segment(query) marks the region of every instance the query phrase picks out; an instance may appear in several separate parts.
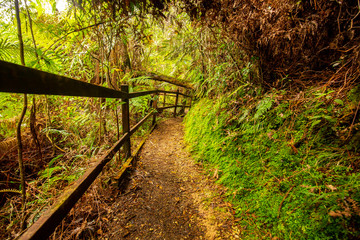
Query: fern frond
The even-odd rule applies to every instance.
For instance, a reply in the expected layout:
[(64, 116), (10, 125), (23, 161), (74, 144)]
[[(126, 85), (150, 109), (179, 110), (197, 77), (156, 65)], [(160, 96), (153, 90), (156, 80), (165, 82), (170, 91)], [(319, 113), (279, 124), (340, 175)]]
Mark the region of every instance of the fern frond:
[[(0, 38), (0, 59), (6, 61), (13, 62), (17, 62), (19, 58), (19, 45), (18, 43), (14, 43), (10, 38)], [(25, 43), (24, 48), (24, 52), (26, 60), (29, 62), (36, 60), (35, 49), (29, 44)]]
[(273, 99), (269, 98), (264, 98), (264, 99), (260, 101), (256, 108), (257, 110), (254, 116), (254, 119), (258, 119), (264, 115), (268, 110), (270, 110), (274, 101)]
[(1, 188), (0, 193), (16, 193), (21, 194), (21, 191), (20, 190), (12, 189), (2, 189)]
[(10, 42), (8, 38), (2, 39), (0, 37), (0, 59), (2, 60), (6, 60), (8, 61), (12, 59), (14, 55), (16, 47), (13, 43)]

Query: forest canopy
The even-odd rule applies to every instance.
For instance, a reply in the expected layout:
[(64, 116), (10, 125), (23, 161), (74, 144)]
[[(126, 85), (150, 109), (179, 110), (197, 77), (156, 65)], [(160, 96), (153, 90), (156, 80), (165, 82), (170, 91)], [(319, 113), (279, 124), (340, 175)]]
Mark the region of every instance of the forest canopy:
[[(351, 84), (359, 78), (359, 30), (359, 1), (333, 1), (321, 0), (301, 1), (287, 0), (277, 1), (267, 0), (263, 1), (249, 0), (217, 0), (213, 1), (205, 0), (194, 1), (185, 0), (172, 2), (189, 15), (192, 21), (215, 32), (220, 28), (222, 35), (229, 38), (246, 54), (248, 59), (257, 59), (256, 64), (260, 71), (259, 75), (254, 81), (267, 87), (284, 88), (291, 86), (297, 88), (301, 88), (318, 83), (338, 86), (345, 84)], [(120, 12), (120, 14), (128, 14), (132, 6), (136, 6), (158, 17), (165, 17), (170, 2), (166, 1), (111, 1), (110, 5), (106, 2), (100, 4), (107, 7), (110, 12)]]
[[(51, 54), (59, 54), (55, 49), (61, 41), (81, 34), (87, 38), (94, 40), (92, 29), (96, 32), (102, 31), (106, 28), (111, 30), (111, 34), (107, 34), (107, 42), (117, 39), (115, 44), (129, 46), (125, 32), (133, 31), (138, 41), (148, 40), (152, 35), (145, 32), (149, 29), (142, 20), (151, 17), (160, 24), (173, 18), (175, 12), (187, 12), (193, 27), (205, 29), (209, 32), (208, 36), (216, 42), (222, 36), (232, 42), (242, 54), (235, 57), (252, 63), (253, 67), (252, 82), (263, 86), (268, 89), (273, 88), (295, 88), (300, 89), (317, 83), (337, 86), (352, 84), (359, 76), (358, 70), (359, 40), (358, 30), (359, 20), (359, 7), (357, 1), (293, 1), (287, 0), (281, 1), (229, 0), (203, 1), (163, 1), (159, 0), (141, 1), (71, 1), (66, 16), (56, 11), (56, 1), (50, 2), (45, 6), (52, 6), (52, 12), (56, 12), (58, 24), (68, 22), (57, 30), (63, 29), (63, 36), (45, 50), (43, 54), (44, 61), (48, 55), (48, 62), (52, 59)], [(10, 52), (10, 47), (4, 34), (2, 40), (2, 58), (6, 59)], [(42, 15), (45, 11), (43, 6), (30, 3), (29, 8), (37, 12), (40, 20)], [(135, 56), (142, 51), (138, 44), (133, 45), (138, 50), (127, 54), (134, 54), (134, 68), (137, 69)], [(73, 13), (74, 20), (69, 21), (65, 17)], [(177, 28), (182, 29), (183, 22), (177, 21)], [(122, 58), (126, 58), (127, 50), (123, 49)], [(11, 6), (11, 2), (3, 1), (4, 6)], [(112, 46), (108, 46), (107, 52), (111, 52)], [(100, 58), (92, 54), (91, 59)], [(123, 65), (130, 60), (123, 59)], [(27, 46), (26, 50), (30, 51), (31, 46)], [(110, 54), (104, 52), (105, 56)], [(207, 44), (202, 43), (202, 47)]]

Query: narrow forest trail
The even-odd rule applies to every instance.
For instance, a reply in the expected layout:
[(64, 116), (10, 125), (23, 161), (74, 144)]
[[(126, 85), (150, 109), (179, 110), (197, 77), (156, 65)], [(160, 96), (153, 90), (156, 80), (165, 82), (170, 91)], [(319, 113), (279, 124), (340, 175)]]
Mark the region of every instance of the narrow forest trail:
[(216, 184), (202, 173), (201, 167), (192, 160), (183, 143), (183, 135), (182, 118), (173, 118), (160, 123), (145, 143), (137, 162), (137, 166), (133, 170), (126, 186), (116, 198), (112, 206), (112, 215), (109, 219), (111, 232), (104, 232), (102, 236), (105, 239), (167, 239), (171, 240), (182, 239), (237, 239), (231, 206), (223, 201), (225, 189)]

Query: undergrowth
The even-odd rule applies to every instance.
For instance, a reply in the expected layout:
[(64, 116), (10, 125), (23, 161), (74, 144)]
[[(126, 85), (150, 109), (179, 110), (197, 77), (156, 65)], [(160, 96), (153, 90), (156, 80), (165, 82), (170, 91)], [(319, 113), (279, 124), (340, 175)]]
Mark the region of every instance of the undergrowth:
[(260, 89), (244, 85), (231, 94), (219, 97), (215, 99), (203, 98), (194, 105), (185, 119), (186, 132), (185, 137), (198, 161), (203, 162), (210, 172), (215, 172), (219, 182), (228, 188), (227, 197), (234, 205), (244, 239), (317, 239), (358, 239), (360, 235), (360, 191), (359, 117), (357, 113), (359, 106), (359, 87), (354, 88), (346, 94), (340, 95), (334, 90), (323, 88), (313, 88), (293, 96), (284, 90), (273, 90), (263, 94)]
[[(117, 99), (109, 99), (105, 100), (76, 97), (40, 96), (36, 98), (37, 106), (36, 128), (42, 148), (42, 157), (38, 153), (28, 130), (29, 122), (29, 112), (26, 116), (23, 125), (23, 137), (27, 190), (27, 210), (26, 217), (28, 226), (32, 225), (41, 215), (57, 198), (64, 190), (68, 186), (82, 176), (92, 163), (102, 155), (122, 136), (121, 119), (121, 113), (122, 101)], [(22, 107), (20, 94), (0, 94), (0, 102), (5, 103), (0, 110), (0, 163), (1, 168), (0, 181), (1, 192), (0, 197), (1, 202), (0, 223), (4, 228), (0, 233), (0, 239), (11, 239), (19, 233), (21, 215), (20, 206), (20, 186), (17, 168), (17, 153), (15, 133), (18, 119), (18, 113)], [(149, 112), (149, 95), (131, 100), (131, 126), (133, 126)], [(110, 176), (115, 175), (122, 163), (124, 156), (122, 151), (105, 167), (106, 176), (104, 181), (110, 181)], [(132, 137), (133, 148), (151, 126), (150, 120), (140, 128)]]

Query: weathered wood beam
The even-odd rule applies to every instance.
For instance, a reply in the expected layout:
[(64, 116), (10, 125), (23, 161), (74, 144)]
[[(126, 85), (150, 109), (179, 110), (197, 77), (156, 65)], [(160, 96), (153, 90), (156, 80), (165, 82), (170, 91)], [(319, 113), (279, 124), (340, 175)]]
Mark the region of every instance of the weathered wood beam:
[[(172, 106), (160, 107), (156, 108), (160, 111), (167, 109), (174, 108), (175, 108), (175, 105), (170, 105)], [(177, 107), (191, 108), (190, 107), (192, 106), (188, 105), (177, 105)]]
[[(129, 99), (123, 99), (121, 100), (125, 103), (121, 105), (122, 109), (122, 128), (123, 134), (129, 133), (130, 129), (130, 114), (129, 109), (130, 111), (129, 103)], [(123, 149), (125, 153), (125, 158), (129, 158), (127, 157), (131, 156), (131, 143), (130, 138), (126, 140), (124, 144)], [(121, 91), (126, 92), (128, 95), (129, 91), (129, 86), (127, 85), (121, 85)]]
[(173, 117), (176, 117), (178, 104), (179, 94), (179, 89), (177, 89), (175, 102), (175, 106), (174, 110)]
[(120, 148), (136, 131), (155, 111), (153, 110), (138, 123), (127, 133), (122, 136), (108, 151), (85, 172), (85, 174), (72, 185), (68, 187), (65, 191), (58, 199), (54, 205), (47, 211), (25, 232), (20, 236), (19, 240), (32, 240), (47, 239), (48, 235), (49, 237), (55, 229), (61, 222), (76, 203), (90, 186), (100, 173), (104, 167), (113, 157)]
[(122, 92), (88, 83), (70, 78), (53, 74), (38, 70), (3, 61), (0, 61), (0, 92), (22, 93), (35, 94), (55, 95), (72, 96), (115, 98), (128, 98), (128, 94)]
[(34, 240), (47, 239), (61, 222), (76, 203), (90, 186), (100, 173), (106, 164), (106, 163), (110, 161), (126, 140), (129, 139), (130, 135), (131, 134), (127, 133), (120, 138), (113, 146), (110, 150), (109, 150), (85, 172), (85, 174), (72, 185), (68, 187), (51, 208), (43, 214), (41, 216), (29, 229), (20, 236), (19, 240)]
[(157, 90), (149, 90), (151, 91), (136, 92), (129, 93), (129, 98), (131, 98), (129, 99), (134, 98), (147, 95), (156, 93), (159, 91)]
[[(135, 92), (129, 93), (128, 99), (129, 97), (129, 99), (138, 97), (147, 95), (151, 94), (160, 93), (165, 93), (174, 94), (175, 97), (177, 93), (176, 91), (154, 90), (149, 90), (151, 91)], [(179, 92), (179, 96), (180, 95), (187, 97), (192, 97), (192, 96), (185, 94)], [(167, 95), (170, 96), (172, 95)]]
[(174, 94), (175, 97), (177, 93), (178, 94), (186, 97), (190, 97), (190, 98), (193, 96), (185, 94), (180, 92), (178, 93), (175, 91), (170, 91), (160, 90), (156, 90), (160, 93), (167, 93)]
[(156, 126), (156, 124), (154, 124), (148, 133), (143, 139), (139, 145), (138, 146), (133, 155), (124, 163), (119, 171), (119, 173), (113, 178), (116, 180), (120, 183), (121, 179), (122, 178), (124, 173), (131, 165), (134, 159), (136, 159), (137, 156), (145, 142), (155, 128)]
[(161, 110), (162, 110), (166, 109), (175, 108), (175, 105), (170, 105), (172, 106), (160, 107), (156, 109)]
[(130, 135), (131, 135), (135, 132), (136, 132), (139, 127), (146, 122), (146, 120), (154, 114), (155, 114), (155, 110), (153, 110), (148, 114), (133, 127), (132, 127), (130, 131)]
[(138, 77), (145, 76), (156, 81), (160, 81), (165, 82), (178, 86), (188, 89), (193, 89), (193, 86), (189, 83), (187, 83), (182, 80), (172, 77), (154, 73), (152, 72), (139, 71), (134, 73), (134, 77)]

